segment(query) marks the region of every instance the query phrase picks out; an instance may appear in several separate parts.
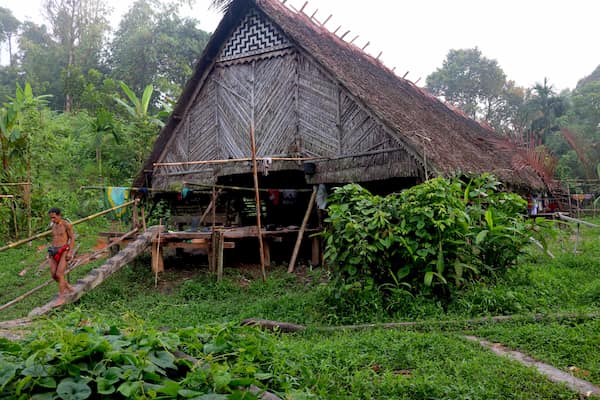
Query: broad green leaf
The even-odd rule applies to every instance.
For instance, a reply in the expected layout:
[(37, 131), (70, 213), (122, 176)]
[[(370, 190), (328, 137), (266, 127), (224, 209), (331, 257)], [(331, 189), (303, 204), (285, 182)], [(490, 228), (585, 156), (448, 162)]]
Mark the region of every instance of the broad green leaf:
[(114, 383), (117, 383), (115, 382), (111, 382), (104, 378), (100, 377), (96, 379), (97, 385), (97, 389), (99, 394), (109, 395), (110, 394), (114, 393), (116, 389), (115, 388)]
[(48, 374), (44, 366), (37, 364), (25, 368), (22, 372), (21, 370), (21, 374), (25, 376), (38, 377), (44, 377), (48, 376)]
[(482, 230), (482, 231), (478, 233), (475, 239), (475, 244), (479, 245), (479, 244), (483, 242), (487, 236), (489, 232), (488, 230)]
[(158, 351), (156, 352), (151, 352), (148, 356), (149, 360), (153, 363), (157, 365), (162, 368), (176, 369), (176, 366), (174, 364), (175, 358), (170, 352), (164, 351)]
[(181, 390), (181, 385), (178, 383), (174, 381), (170, 380), (167, 380), (161, 383), (163, 384), (158, 388), (156, 390), (157, 393), (160, 393), (175, 397), (177, 397), (178, 392)]
[(12, 364), (6, 363), (4, 361), (0, 367), (0, 388), (4, 387), (15, 375), (16, 371), (16, 367)]
[(80, 378), (69, 378), (71, 377), (63, 379), (58, 385), (57, 388), (57, 393), (61, 399), (66, 400), (82, 400), (86, 399), (90, 396), (92, 392), (86, 381)]
[(128, 381), (123, 383), (118, 387), (117, 391), (127, 398), (131, 397), (135, 394), (139, 392), (142, 387), (142, 383), (141, 381), (137, 381), (131, 382)]
[(192, 390), (186, 389), (182, 389), (175, 393), (175, 395), (179, 394), (181, 396), (185, 398), (198, 398), (198, 396), (202, 396), (205, 394), (204, 393)]
[(434, 273), (433, 271), (429, 271), (425, 273), (424, 280), (424, 284), (429, 287), (432, 285), (433, 275), (434, 277)]
[(147, 114), (149, 105), (153, 91), (153, 86), (151, 85), (147, 85), (144, 90), (143, 94), (142, 95), (142, 99), (140, 112), (140, 116), (144, 116)]
[(213, 374), (214, 383), (217, 388), (217, 389), (221, 389), (227, 386), (228, 386), (232, 379), (232, 377), (230, 373), (226, 371), (218, 371)]
[(57, 385), (56, 380), (52, 377), (48, 376), (50, 377), (44, 377), (38, 380), (37, 385), (42, 386), (40, 387), (50, 388), (52, 389), (57, 387)]

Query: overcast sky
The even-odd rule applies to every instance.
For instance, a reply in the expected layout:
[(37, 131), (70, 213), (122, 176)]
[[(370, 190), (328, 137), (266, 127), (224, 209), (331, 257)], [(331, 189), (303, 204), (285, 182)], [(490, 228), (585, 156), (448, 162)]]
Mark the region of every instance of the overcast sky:
[[(519, 85), (528, 87), (547, 78), (556, 89), (574, 88), (578, 80), (591, 73), (600, 63), (600, 27), (597, 22), (600, 15), (600, 1), (596, 0), (409, 0), (400, 1), (386, 0), (353, 1), (349, 0), (311, 0), (303, 11), (311, 16), (318, 8), (315, 18), (321, 21), (334, 14), (326, 25), (331, 31), (342, 25), (338, 33), (352, 30), (344, 39), (349, 40), (360, 34), (355, 43), (361, 47), (370, 41), (366, 51), (375, 55), (383, 52), (381, 58), (388, 67), (395, 67), (399, 76), (409, 71), (406, 78), (424, 85), (426, 76), (442, 65), (448, 50), (453, 49), (479, 47), (485, 57), (496, 59), (508, 77)], [(41, 0), (0, 0), (0, 5), (10, 8), (18, 19), (32, 19), (38, 23), (43, 20), (39, 12)], [(209, 8), (210, 0), (197, 0), (193, 10), (185, 10), (199, 20), (201, 29), (213, 32), (221, 16)], [(117, 25), (121, 16), (134, 0), (107, 0), (114, 9), (113, 26)], [(288, 0), (288, 4), (300, 9), (306, 0)]]

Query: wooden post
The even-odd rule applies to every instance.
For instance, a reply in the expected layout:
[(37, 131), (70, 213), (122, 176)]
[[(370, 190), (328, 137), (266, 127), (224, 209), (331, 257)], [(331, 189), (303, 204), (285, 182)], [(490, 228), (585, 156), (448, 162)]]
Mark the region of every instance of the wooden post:
[(256, 148), (254, 119), (255, 117), (254, 113), (255, 105), (255, 61), (252, 64), (252, 80), (251, 103), (250, 137), (253, 169), (253, 174), (255, 191), (256, 209), (257, 223), (259, 246), (261, 269), (262, 277), (263, 281), (266, 281), (266, 277), (262, 231), (261, 226), (261, 218), (260, 195), (258, 181), (257, 169)]
[[(216, 228), (216, 207), (212, 207), (212, 239), (209, 256), (208, 255), (209, 261), (209, 269), (211, 273), (216, 273), (216, 257), (218, 244), (216, 231), (215, 226)], [(214, 185), (212, 191), (212, 203), (216, 202), (216, 190)]]
[(311, 195), (307, 209), (299, 231), (288, 269), (288, 273), (292, 273), (294, 270), (297, 257), (299, 251), (303, 236), (305, 230), (316, 198), (317, 191), (316, 187), (313, 187), (313, 191)]
[(161, 254), (160, 253), (160, 247), (161, 233), (163, 228), (162, 221), (161, 217), (160, 224), (158, 230), (158, 235), (156, 241), (156, 246), (152, 246), (152, 263), (153, 271), (155, 274), (155, 289), (158, 284), (158, 273), (164, 271), (164, 262)]
[(139, 228), (138, 208), (138, 201), (137, 201), (133, 204), (132, 211), (132, 225), (133, 225), (132, 229)]
[(264, 246), (264, 260), (266, 268), (271, 266), (270, 247), (270, 243), (269, 240), (264, 240), (263, 244)]
[(145, 209), (145, 208), (143, 205), (141, 208), (141, 212), (142, 224), (143, 230), (145, 233), (147, 229), (146, 226)]
[(223, 276), (224, 243), (224, 232), (220, 231), (217, 234), (217, 250), (216, 254), (217, 260), (217, 279), (218, 281), (222, 280)]
[(311, 260), (311, 265), (314, 267), (320, 265), (320, 238), (315, 236), (316, 237), (312, 237)]

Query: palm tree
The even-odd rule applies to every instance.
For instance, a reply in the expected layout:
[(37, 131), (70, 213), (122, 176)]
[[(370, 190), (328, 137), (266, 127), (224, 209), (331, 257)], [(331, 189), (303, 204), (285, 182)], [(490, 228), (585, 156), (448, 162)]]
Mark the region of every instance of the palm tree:
[(99, 178), (102, 179), (102, 146), (105, 140), (106, 135), (110, 134), (119, 145), (120, 143), (120, 138), (113, 115), (109, 112), (101, 108), (97, 113), (95, 118), (91, 122), (90, 127), (93, 134), (96, 153), (96, 159), (98, 167)]

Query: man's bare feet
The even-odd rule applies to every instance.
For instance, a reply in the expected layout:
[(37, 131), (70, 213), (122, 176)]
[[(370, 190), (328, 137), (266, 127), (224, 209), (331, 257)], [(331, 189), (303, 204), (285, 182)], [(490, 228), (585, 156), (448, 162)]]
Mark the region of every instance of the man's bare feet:
[(59, 307), (65, 304), (65, 298), (63, 296), (59, 296), (56, 300), (53, 305), (53, 307)]

